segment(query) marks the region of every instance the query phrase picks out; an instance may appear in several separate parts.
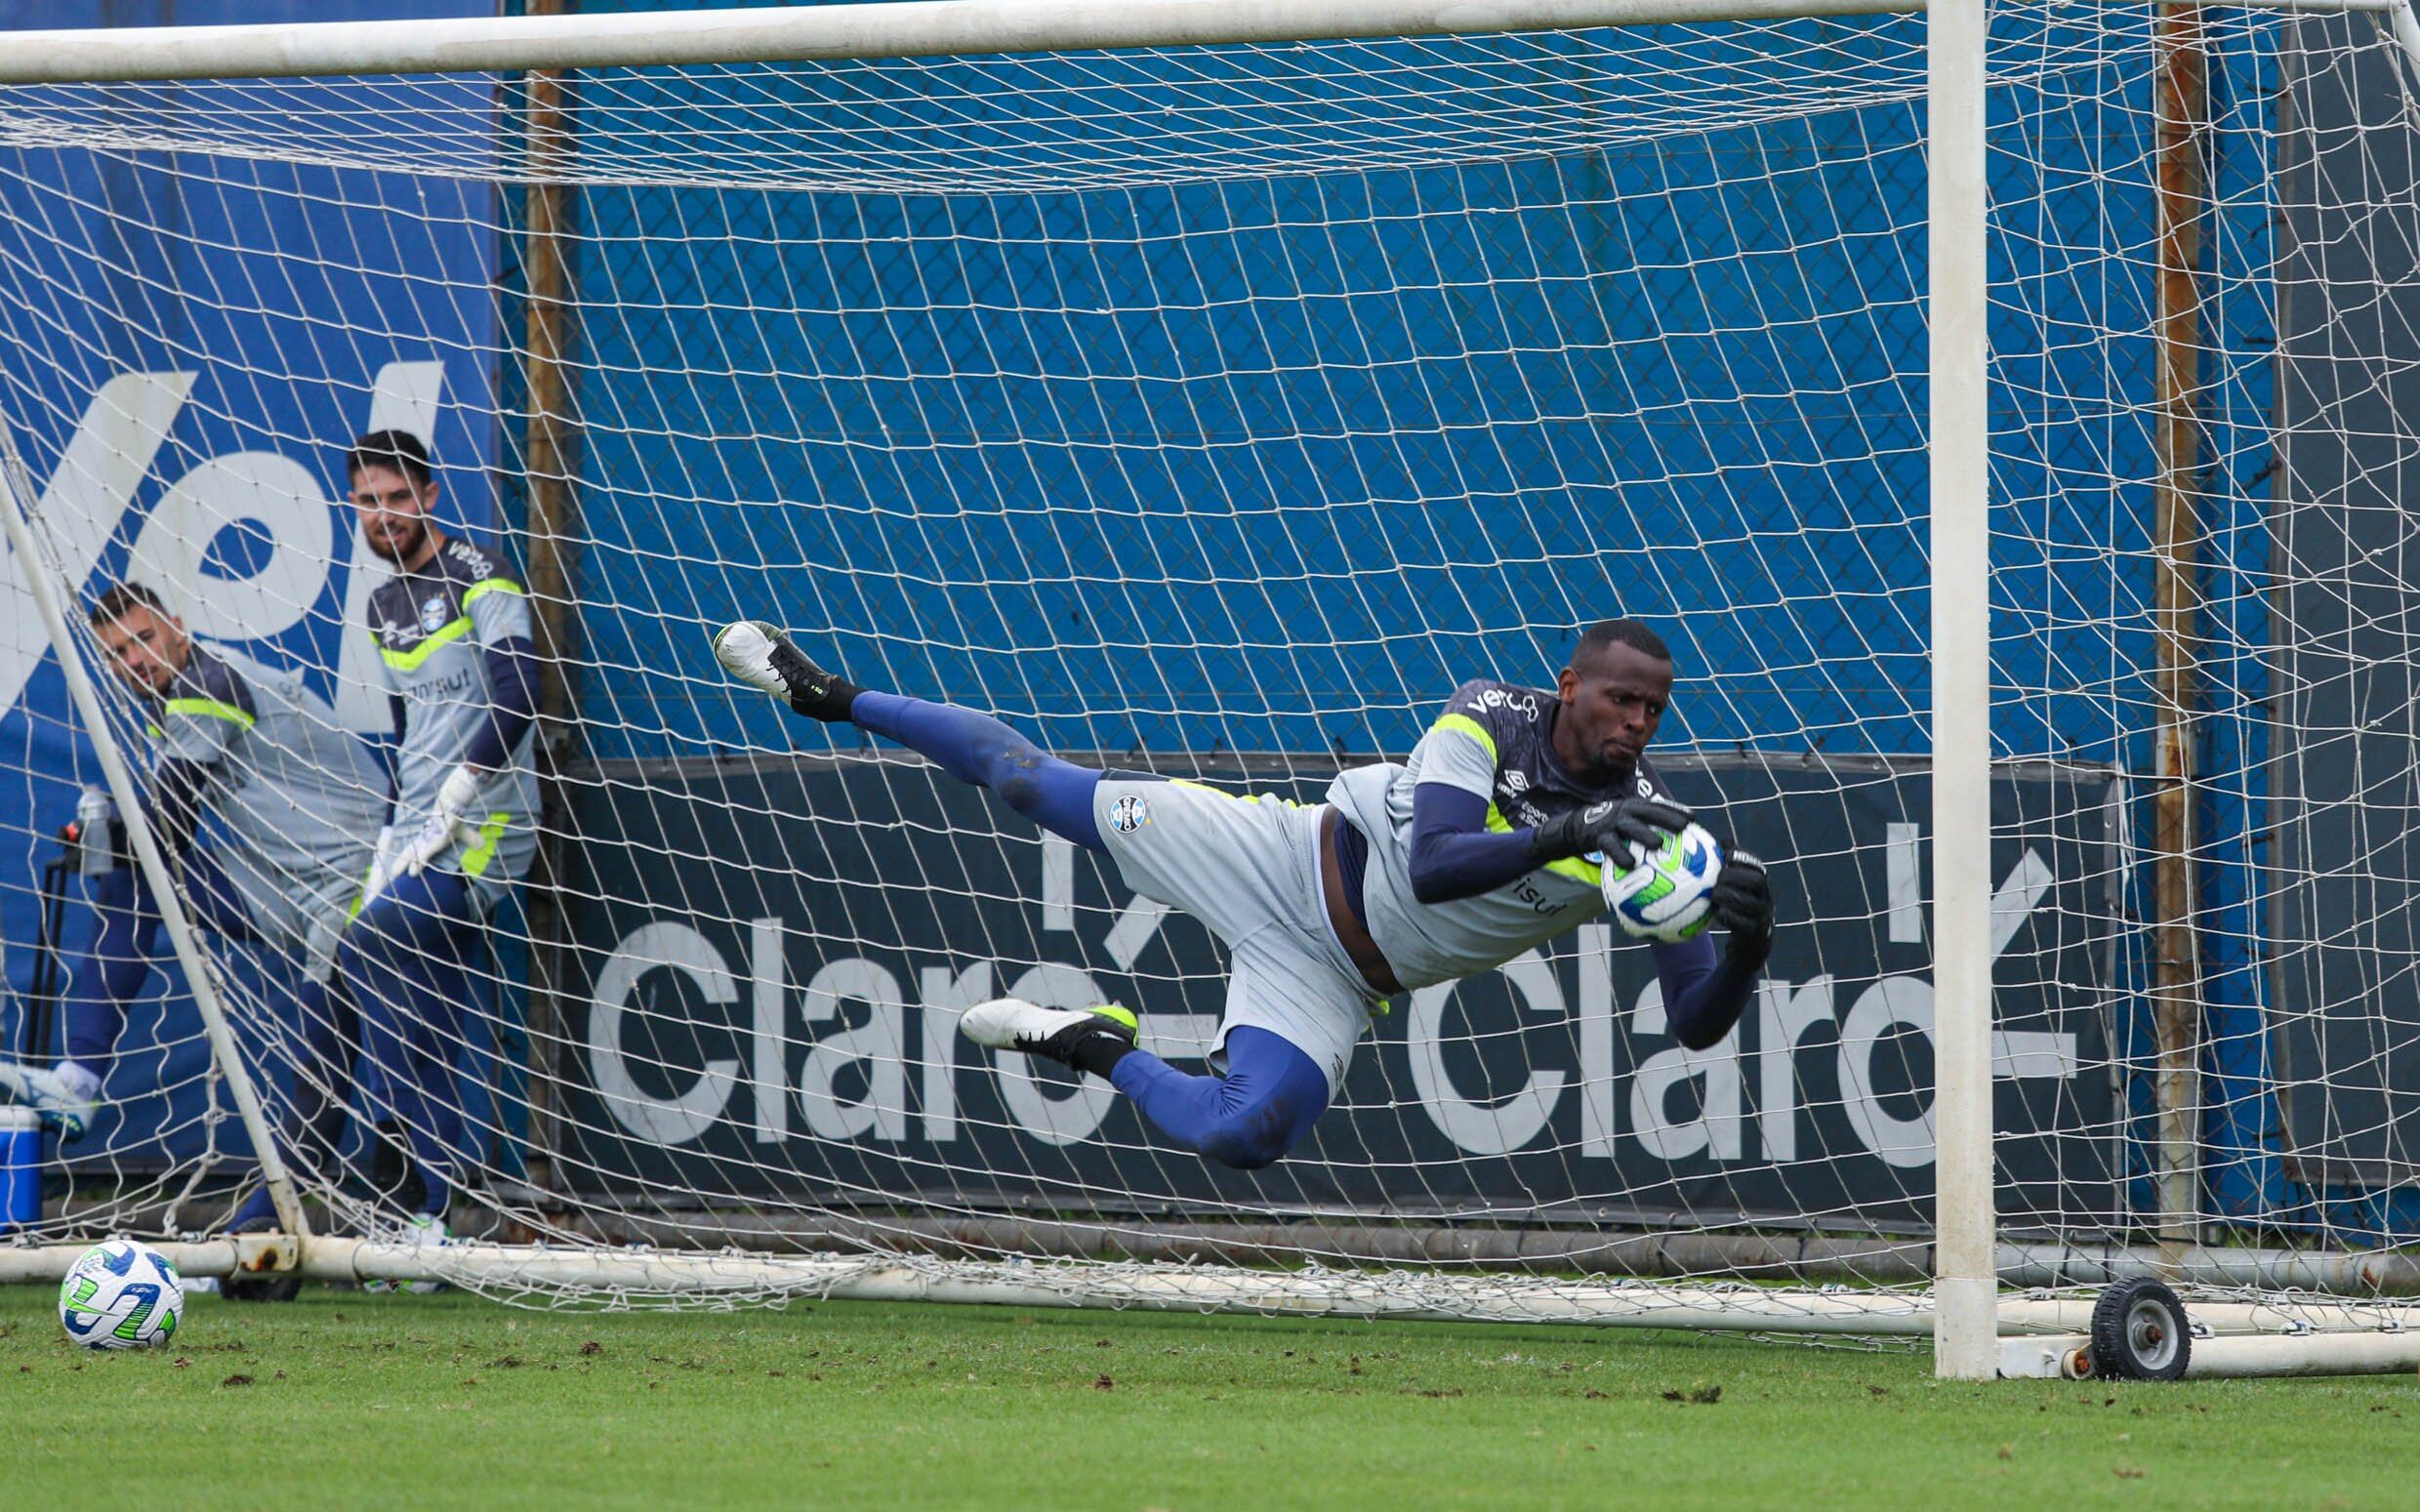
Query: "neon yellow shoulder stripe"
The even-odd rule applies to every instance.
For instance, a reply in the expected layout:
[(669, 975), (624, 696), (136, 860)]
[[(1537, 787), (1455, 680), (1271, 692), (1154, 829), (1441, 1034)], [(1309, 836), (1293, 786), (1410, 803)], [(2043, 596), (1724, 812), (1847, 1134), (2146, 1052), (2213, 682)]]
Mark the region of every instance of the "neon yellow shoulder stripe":
[(467, 616), (453, 621), (431, 633), (415, 647), (404, 651), (393, 651), (380, 644), (380, 655), (388, 666), (401, 672), (413, 672), (439, 648), (467, 635), (472, 625)]
[[(1572, 857), (1546, 863), (1543, 870), (1594, 886), (1602, 886), (1602, 867), (1583, 858)], [(1492, 800), (1486, 818), (1488, 830), (1506, 834), (1515, 828)]]
[(164, 710), (167, 714), (215, 717), (234, 723), (245, 729), (251, 729), (256, 722), (255, 716), (238, 707), (215, 700), (202, 698), (173, 698), (165, 701)]
[[(468, 634), (472, 627), (467, 613), (431, 633), (416, 646), (406, 651), (393, 651), (379, 643), (380, 656), (390, 668), (402, 672), (415, 671), (437, 649)], [(509, 579), (494, 577), (478, 582), (464, 593), (461, 602), (464, 609), (489, 593), (503, 593), (517, 596), (526, 596), (522, 586)], [(373, 641), (377, 641), (376, 631), (371, 631)]]
[(1492, 762), (1499, 759), (1496, 743), (1485, 727), (1466, 715), (1456, 713), (1448, 713), (1431, 725), (1431, 732), (1450, 730), (1464, 734), (1478, 743), (1487, 753)]

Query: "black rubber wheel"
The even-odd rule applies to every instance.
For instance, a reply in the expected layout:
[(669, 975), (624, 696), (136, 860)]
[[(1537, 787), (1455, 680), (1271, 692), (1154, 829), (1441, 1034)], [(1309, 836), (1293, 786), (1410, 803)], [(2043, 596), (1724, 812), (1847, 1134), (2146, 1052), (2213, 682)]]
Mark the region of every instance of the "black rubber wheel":
[(266, 1275), (229, 1275), (221, 1282), (221, 1294), (231, 1301), (248, 1302), (291, 1302), (297, 1297), (302, 1284), (301, 1277), (290, 1274), (269, 1274)]
[(2091, 1324), (2091, 1346), (2095, 1374), (2109, 1378), (2142, 1380), (2177, 1380), (2185, 1374), (2191, 1356), (2191, 1327), (2184, 1306), (2170, 1287), (2154, 1279), (2136, 1279), (2106, 1287), (2096, 1301)]

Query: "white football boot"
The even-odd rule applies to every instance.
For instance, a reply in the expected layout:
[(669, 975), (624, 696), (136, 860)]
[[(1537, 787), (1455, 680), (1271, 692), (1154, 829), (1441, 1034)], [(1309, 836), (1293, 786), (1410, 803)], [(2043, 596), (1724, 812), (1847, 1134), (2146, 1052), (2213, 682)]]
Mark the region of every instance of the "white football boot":
[(1001, 998), (975, 1004), (961, 1013), (960, 1032), (972, 1042), (996, 1049), (1008, 1049), (1077, 1067), (1074, 1050), (1081, 1042), (1095, 1035), (1109, 1035), (1131, 1049), (1138, 1040), (1138, 1022), (1132, 1012), (1118, 1004), (1101, 1004), (1087, 1010), (1053, 1009), (1014, 998)]
[(834, 692), (842, 679), (812, 663), (782, 629), (762, 621), (742, 621), (726, 626), (714, 636), (713, 649), (718, 661), (732, 677), (789, 704), (793, 710), (807, 716), (828, 720), (844, 716), (834, 702)]

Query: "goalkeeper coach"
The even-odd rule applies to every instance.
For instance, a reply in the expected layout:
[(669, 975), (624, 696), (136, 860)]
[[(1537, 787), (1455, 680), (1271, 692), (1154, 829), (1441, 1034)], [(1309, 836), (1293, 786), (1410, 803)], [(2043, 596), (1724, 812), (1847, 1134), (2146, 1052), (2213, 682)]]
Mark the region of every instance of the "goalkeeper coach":
[[(1069, 1011), (1003, 998), (965, 1009), (960, 1030), (977, 1043), (1047, 1058), (1107, 1079), (1168, 1135), (1213, 1161), (1243, 1169), (1268, 1165), (1296, 1145), (1335, 1094), (1374, 1004), (1404, 991), (1482, 973), (1605, 911), (1601, 858), (1658, 846), (1692, 821), (1658, 778), (1645, 753), (1670, 698), (1675, 669), (1665, 642), (1638, 621), (1610, 620), (1586, 630), (1551, 690), (1482, 679), (1463, 684), (1404, 763), (1377, 763), (1341, 772), (1320, 805), (1236, 797), (1197, 783), (1083, 767), (1046, 755), (998, 720), (969, 710), (859, 688), (811, 663), (785, 633), (761, 621), (728, 625), (714, 649), (728, 673), (813, 719), (848, 723), (912, 747), (963, 781), (989, 788), (1021, 814), (1067, 839), (1111, 856), (1133, 890), (1197, 916), (1229, 947), (1233, 964), (1213, 1077), (1187, 1076), (1136, 1045), (1136, 1018), (1116, 1004)], [(1775, 910), (1763, 864), (1733, 850), (1710, 896), (1728, 940), (1651, 945), (1673, 1035), (1692, 1047), (1710, 1047), (1738, 1022), (1770, 951)]]
[(359, 1013), (364, 1055), (380, 1075), (370, 1092), (383, 1118), (402, 1124), (423, 1185), (415, 1226), (439, 1239), (462, 1154), (463, 1119), (456, 1071), (487, 920), (535, 857), (539, 795), (533, 759), (539, 678), (532, 621), (523, 589), (485, 551), (440, 527), (433, 515), (439, 493), (426, 446), (407, 430), (383, 430), (359, 437), (343, 460), (365, 544), (396, 570), (368, 598), (366, 626), (393, 705), (397, 742), (394, 798), (357, 916), (344, 936), (337, 966)]
[[(300, 677), (193, 638), (153, 591), (131, 581), (111, 587), (94, 603), (89, 620), (114, 674), (140, 700), (153, 747), (146, 811), (151, 829), (198, 925), (217, 934), (269, 945), (303, 967), (305, 1035), (314, 1038), (328, 1018), (325, 992), (340, 932), (369, 858), (388, 781), (378, 761)], [(0, 1061), (0, 1093), (33, 1106), (70, 1141), (88, 1129), (129, 1003), (151, 969), (161, 919), (148, 883), (120, 853), (91, 886), (98, 924), (90, 948), (75, 961), (63, 1011), (66, 1057), (53, 1068)], [(204, 810), (216, 814), (219, 836), (196, 841)], [(106, 834), (82, 838), (85, 844), (113, 845)]]

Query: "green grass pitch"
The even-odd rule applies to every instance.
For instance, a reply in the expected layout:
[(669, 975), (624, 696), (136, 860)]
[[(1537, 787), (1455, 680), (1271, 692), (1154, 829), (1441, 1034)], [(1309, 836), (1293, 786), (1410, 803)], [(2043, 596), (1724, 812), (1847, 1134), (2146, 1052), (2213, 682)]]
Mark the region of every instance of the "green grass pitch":
[(73, 1349), (55, 1323), (54, 1287), (0, 1287), (0, 1457), (12, 1505), (30, 1507), (611, 1507), (1350, 1508), (1841, 1507), (2099, 1507), (2389, 1508), (2420, 1502), (2420, 1382), (2405, 1377), (2142, 1386), (2051, 1382), (1937, 1384), (1926, 1357), (1639, 1332), (826, 1303), (723, 1314), (542, 1314), (461, 1296), (381, 1296), (314, 1287), (283, 1307), (194, 1297), (172, 1348), (121, 1356)]

